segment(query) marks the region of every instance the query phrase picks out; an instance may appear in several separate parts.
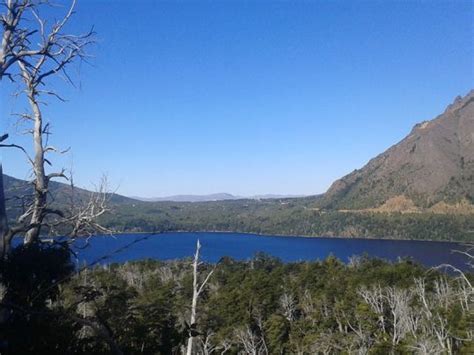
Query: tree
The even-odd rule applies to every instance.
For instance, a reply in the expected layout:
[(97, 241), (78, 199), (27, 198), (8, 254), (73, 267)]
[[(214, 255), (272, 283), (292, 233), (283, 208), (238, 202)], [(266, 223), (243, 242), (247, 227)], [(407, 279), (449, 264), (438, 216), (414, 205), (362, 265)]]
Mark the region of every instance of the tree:
[[(12, 143), (3, 143), (9, 135), (0, 136), (0, 147), (17, 149), (24, 154), (32, 172), (31, 186), (18, 197), (20, 212), (13, 223), (8, 226), (3, 189), (3, 180), (0, 180), (0, 264), (0, 281), (6, 285), (0, 305), (0, 327), (6, 329), (25, 326), (26, 332), (12, 332), (9, 341), (0, 338), (0, 343), (19, 344), (27, 349), (39, 336), (30, 336), (30, 341), (18, 341), (18, 335), (33, 334), (47, 328), (52, 329), (56, 323), (49, 320), (67, 317), (69, 324), (81, 324), (91, 328), (108, 343), (113, 353), (121, 353), (102, 324), (71, 314), (55, 312), (47, 306), (47, 302), (52, 302), (57, 292), (59, 283), (68, 279), (73, 271), (68, 243), (56, 242), (51, 246), (41, 242), (40, 235), (47, 232), (53, 234), (57, 232), (72, 237), (107, 231), (97, 222), (97, 218), (107, 212), (108, 195), (106, 180), (102, 181), (96, 193), (88, 194), (86, 198), (79, 200), (75, 197), (72, 179), (64, 169), (53, 170), (50, 153), (65, 153), (50, 144), (51, 126), (43, 117), (43, 108), (51, 99), (65, 101), (60, 94), (52, 89), (52, 83), (59, 78), (73, 85), (75, 80), (69, 74), (70, 67), (88, 58), (87, 50), (94, 42), (95, 33), (92, 29), (82, 34), (72, 34), (64, 31), (74, 12), (76, 0), (72, 1), (59, 20), (49, 21), (42, 13), (43, 8), (52, 11), (57, 8), (47, 0), (2, 0), (0, 4), (4, 12), (0, 16), (3, 29), (0, 53), (0, 80), (7, 76), (19, 89), (14, 94), (28, 109), (17, 114), (18, 124), (25, 128), (25, 134), (31, 136), (32, 148)], [(50, 187), (54, 179), (69, 180), (71, 188), (68, 205), (56, 205)], [(14, 235), (22, 235), (25, 245), (17, 248), (12, 253), (11, 243)], [(50, 349), (54, 349), (54, 343), (50, 343)], [(17, 282), (24, 279), (28, 282)]]
[(10, 246), (11, 240), (6, 241), (5, 239), (6, 235), (9, 230), (8, 225), (5, 202), (4, 188), (3, 177), (3, 169), (0, 163), (0, 260), (4, 259), (4, 254)]
[(0, 53), (0, 82), (5, 76), (13, 80), (13, 75), (7, 71), (20, 60), (29, 56), (34, 56), (38, 52), (29, 50), (26, 45), (30, 37), (34, 36), (35, 30), (22, 27), (25, 11), (35, 6), (36, 4), (29, 0), (20, 1), (16, 0), (4, 0), (1, 4), (5, 10), (0, 19), (3, 28), (3, 32)]
[[(22, 202), (22, 214), (16, 219), (16, 223), (9, 228), (3, 224), (2, 255), (6, 254), (10, 248), (12, 238), (20, 232), (24, 237), (24, 244), (36, 243), (44, 229), (49, 231), (60, 228), (74, 238), (88, 229), (106, 231), (94, 221), (106, 212), (106, 188), (105, 179), (99, 188), (98, 194), (92, 196), (79, 207), (77, 202), (72, 201), (68, 208), (59, 208), (53, 205), (49, 189), (51, 181), (55, 179), (68, 179), (65, 169), (48, 172), (48, 167), (52, 165), (49, 153), (65, 153), (48, 143), (52, 125), (44, 120), (42, 107), (51, 97), (64, 102), (60, 94), (51, 89), (51, 81), (56, 78), (61, 78), (72, 85), (74, 82), (68, 71), (71, 65), (88, 57), (87, 48), (94, 43), (94, 30), (78, 35), (66, 33), (64, 29), (74, 13), (76, 1), (74, 0), (64, 16), (50, 25), (41, 15), (41, 8), (50, 4), (46, 1), (22, 0), (6, 0), (3, 4), (7, 12), (1, 17), (4, 30), (2, 38), (2, 53), (0, 57), (1, 74), (17, 81), (21, 88), (15, 95), (23, 98), (29, 107), (28, 111), (17, 114), (19, 122), (26, 126), (26, 134), (31, 135), (33, 146), (32, 153), (25, 147), (14, 144), (1, 144), (0, 146), (18, 149), (22, 151), (31, 167), (33, 176), (32, 180), (33, 194), (18, 197)], [(17, 69), (13, 71), (14, 64)]]
[(191, 309), (190, 322), (188, 328), (188, 332), (189, 336), (188, 341), (186, 355), (192, 355), (194, 337), (198, 334), (196, 320), (197, 304), (199, 297), (203, 290), (213, 273), (215, 269), (212, 269), (207, 275), (201, 283), (199, 283), (199, 272), (198, 267), (202, 264), (199, 260), (200, 251), (201, 245), (198, 239), (196, 245), (196, 250), (192, 266), (193, 266), (193, 292), (191, 305)]

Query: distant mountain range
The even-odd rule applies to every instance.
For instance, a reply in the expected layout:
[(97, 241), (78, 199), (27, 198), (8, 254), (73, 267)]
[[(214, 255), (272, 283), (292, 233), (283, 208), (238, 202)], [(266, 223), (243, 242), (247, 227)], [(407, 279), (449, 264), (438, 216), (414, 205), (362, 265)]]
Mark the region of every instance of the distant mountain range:
[(235, 200), (250, 199), (254, 200), (269, 199), (294, 198), (299, 197), (304, 197), (304, 195), (286, 195), (268, 194), (248, 196), (238, 196), (227, 193), (214, 193), (216, 194), (198, 195), (178, 195), (163, 197), (147, 198), (134, 196), (129, 198), (132, 198), (140, 201), (151, 202), (169, 201), (174, 202), (209, 202), (216, 201)]

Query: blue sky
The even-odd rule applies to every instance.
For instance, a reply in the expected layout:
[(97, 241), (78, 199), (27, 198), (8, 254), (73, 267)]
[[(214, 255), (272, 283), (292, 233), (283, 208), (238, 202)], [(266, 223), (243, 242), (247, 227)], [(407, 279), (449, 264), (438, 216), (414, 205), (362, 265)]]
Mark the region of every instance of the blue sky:
[[(68, 28), (73, 32), (84, 31), (94, 24), (99, 43), (92, 49), (92, 65), (76, 66), (81, 83), (76, 89), (56, 82), (54, 86), (68, 99), (68, 103), (52, 102), (45, 110), (55, 129), (51, 141), (59, 147), (71, 147), (72, 154), (55, 159), (56, 166), (73, 167), (76, 184), (89, 187), (105, 172), (121, 194), (144, 196), (225, 192), (242, 195), (270, 193), (311, 194), (324, 192), (334, 180), (357, 168), (407, 135), (415, 123), (436, 117), (458, 95), (465, 95), (473, 86), (473, 6), (471, 1), (304, 1), (188, 1), (170, 2), (148, 1), (79, 1), (76, 16)], [(5, 173), (22, 178), (28, 177), (28, 168), (20, 155), (10, 151), (2, 151)], [(0, 112), (3, 118), (21, 107), (21, 102), (9, 97), (10, 88), (2, 83)], [(15, 135), (14, 118), (1, 119), (1, 128), (12, 133), (12, 141), (25, 142), (24, 138)]]

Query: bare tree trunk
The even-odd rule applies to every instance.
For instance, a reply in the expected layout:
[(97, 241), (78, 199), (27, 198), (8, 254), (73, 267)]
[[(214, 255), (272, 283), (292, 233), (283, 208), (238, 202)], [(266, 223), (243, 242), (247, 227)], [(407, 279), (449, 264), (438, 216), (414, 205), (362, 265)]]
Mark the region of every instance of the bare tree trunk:
[(1, 237), (0, 244), (0, 260), (7, 254), (10, 248), (11, 242), (11, 238), (8, 238), (7, 234), (8, 230), (8, 222), (6, 213), (5, 198), (4, 192), (3, 175), (3, 168), (0, 163), (0, 239)]
[(196, 250), (193, 263), (193, 292), (191, 309), (191, 313), (189, 327), (189, 335), (186, 355), (192, 355), (193, 341), (194, 337), (192, 333), (192, 330), (195, 325), (196, 321), (196, 311), (198, 296), (198, 275), (199, 253), (201, 245), (198, 239), (196, 247)]
[[(33, 165), (35, 178), (34, 185), (34, 202), (32, 215), (30, 224), (34, 226), (26, 233), (24, 241), (25, 244), (29, 244), (37, 240), (38, 240), (41, 230), (41, 225), (44, 215), (44, 210), (46, 207), (47, 200), (48, 180), (46, 176), (44, 167), (45, 161), (44, 157), (43, 134), (43, 125), (42, 114), (36, 98), (36, 92), (31, 82), (28, 82), (28, 99), (33, 112), (34, 127), (33, 131), (34, 149), (35, 153)], [(27, 75), (25, 71), (23, 75)]]
[(194, 339), (196, 332), (196, 324), (197, 304), (199, 296), (203, 290), (205, 286), (209, 280), (215, 269), (211, 270), (204, 280), (200, 285), (199, 282), (199, 274), (198, 269), (200, 264), (199, 260), (199, 256), (201, 245), (199, 240), (197, 240), (196, 249), (193, 262), (193, 292), (191, 308), (191, 312), (189, 328), (189, 335), (186, 354), (188, 355), (192, 355), (193, 345)]

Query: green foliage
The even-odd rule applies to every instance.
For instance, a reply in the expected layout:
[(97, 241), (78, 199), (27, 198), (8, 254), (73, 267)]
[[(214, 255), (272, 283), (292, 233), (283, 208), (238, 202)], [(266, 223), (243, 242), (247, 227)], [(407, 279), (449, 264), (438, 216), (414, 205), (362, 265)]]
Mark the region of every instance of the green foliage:
[[(366, 349), (370, 354), (407, 353), (425, 337), (432, 343), (437, 339), (422, 328), (416, 333), (417, 339), (407, 333), (397, 344), (392, 341), (393, 324), (390, 309), (386, 308), (385, 331), (381, 330), (378, 313), (358, 294), (361, 288), (379, 287), (383, 290), (406, 290), (412, 297), (410, 312), (421, 313), (422, 309), (414, 292), (414, 280), (424, 278), (428, 297), (433, 300), (436, 281), (447, 277), (406, 260), (390, 263), (377, 259), (361, 258), (356, 264), (346, 265), (334, 257), (318, 262), (284, 263), (270, 256), (258, 254), (252, 260), (241, 262), (226, 258), (220, 262), (198, 304), (197, 339), (196, 349), (202, 353), (205, 342), (220, 351), (227, 348), (227, 353), (234, 354), (244, 351), (243, 341), (251, 339), (260, 353), (289, 354), (300, 352), (304, 354), (314, 354), (324, 351), (334, 352)], [(90, 285), (97, 293), (93, 300), (85, 302), (89, 311), (98, 314), (101, 321), (109, 327), (120, 347), (128, 354), (177, 354), (187, 339), (186, 327), (191, 299), (191, 261), (156, 262), (148, 260), (95, 269), (71, 281), (63, 290), (62, 296), (65, 303), (75, 303), (80, 285)], [(453, 295), (445, 306), (435, 303), (430, 311), (444, 319), (449, 329), (453, 349), (460, 352), (472, 345), (465, 340), (473, 318)], [(99, 349), (106, 350), (103, 340), (92, 333), (83, 338), (82, 352), (94, 353)], [(447, 283), (455, 295), (460, 284), (455, 278), (448, 278)], [(206, 264), (201, 266), (204, 274), (211, 266)], [(368, 339), (361, 341), (361, 334)]]
[[(377, 194), (375, 187), (370, 189), (370, 194), (363, 194), (367, 200), (361, 201), (359, 192), (355, 195), (344, 194), (343, 205), (328, 205), (322, 196), (299, 198), (253, 200), (235, 200), (204, 202), (147, 202), (137, 201), (113, 194), (110, 200), (112, 213), (103, 216), (100, 223), (117, 231), (130, 232), (183, 231), (222, 231), (280, 235), (328, 236), (432, 240), (445, 240), (468, 241), (473, 239), (474, 219), (472, 215), (421, 213), (403, 213), (341, 212), (340, 207), (348, 210), (378, 206), (386, 200), (385, 194)], [(69, 202), (67, 186), (61, 184), (51, 184), (56, 196), (53, 206), (63, 210)], [(7, 198), (12, 198), (24, 189), (31, 189), (30, 184), (5, 176)], [(20, 208), (8, 203), (8, 214), (12, 221), (22, 212)], [(418, 206), (426, 204), (421, 197), (410, 195)], [(81, 199), (87, 201), (88, 191), (78, 189), (78, 193)], [(447, 189), (445, 200), (449, 202), (455, 202)], [(461, 186), (472, 186), (472, 176), (467, 176), (468, 181)], [(465, 198), (470, 201), (473, 197), (466, 193)]]
[(41, 243), (25, 246), (21, 246), (14, 248), (8, 258), (0, 262), (0, 285), (4, 286), (6, 292), (1, 301), (0, 317), (2, 317), (0, 324), (0, 354), (17, 354), (38, 353), (61, 354), (68, 350), (75, 337), (76, 325), (64, 316), (61, 307), (51, 307), (52, 302), (59, 302), (60, 288), (56, 285), (57, 281), (67, 279), (73, 271), (73, 266), (70, 261), (70, 253), (66, 245), (57, 244), (51, 245)]
[(318, 210), (318, 198), (267, 200), (258, 201), (254, 200), (223, 201), (195, 203), (176, 203), (168, 202), (125, 204), (115, 205), (113, 214), (104, 217), (101, 222), (105, 225), (123, 232), (188, 231), (222, 231), (280, 235), (329, 236), (406, 239), (433, 240), (473, 240), (474, 218), (469, 215), (445, 215), (430, 213), (413, 213), (409, 214), (395, 213), (345, 212), (330, 210)]
[[(197, 310), (195, 353), (202, 353), (213, 349), (219, 353), (236, 354), (254, 351), (258, 354), (289, 354), (350, 353), (361, 351), (368, 354), (411, 353), (416, 349), (428, 349), (433, 353), (439, 353), (448, 345), (455, 353), (468, 354), (472, 349), (472, 332), (473, 314), (472, 291), (463, 280), (424, 268), (406, 259), (393, 263), (363, 256), (346, 265), (333, 256), (315, 262), (284, 263), (273, 257), (260, 253), (247, 262), (224, 258), (217, 265), (200, 264), (200, 273), (207, 274), (212, 268), (215, 272), (199, 298)], [(1, 266), (1, 282), (8, 290), (0, 305), (8, 312), (7, 322), (2, 323), (0, 345), (2, 354), (35, 353), (62, 354), (110, 354), (114, 345), (127, 354), (179, 354), (187, 342), (192, 289), (191, 259), (166, 262), (150, 260), (96, 267), (73, 275), (67, 245), (39, 245), (16, 248)], [(379, 300), (382, 312), (362, 295), (369, 293)], [(474, 274), (466, 274), (467, 280), (474, 281)]]

